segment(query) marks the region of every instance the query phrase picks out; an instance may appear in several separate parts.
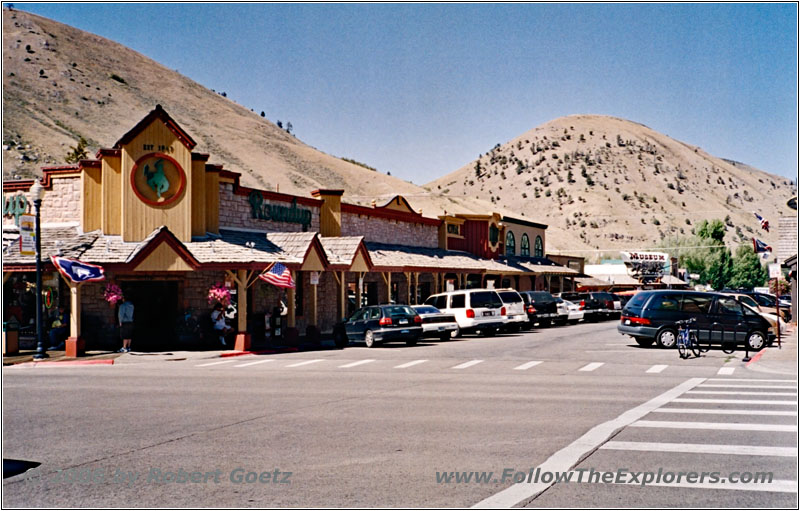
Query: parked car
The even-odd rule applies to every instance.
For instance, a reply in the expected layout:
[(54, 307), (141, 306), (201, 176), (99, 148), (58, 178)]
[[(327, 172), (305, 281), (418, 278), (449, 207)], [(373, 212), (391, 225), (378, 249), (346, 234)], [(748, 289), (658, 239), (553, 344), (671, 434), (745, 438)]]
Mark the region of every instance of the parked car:
[[(777, 299), (774, 295), (762, 293), (750, 292), (745, 293), (751, 296), (761, 307), (770, 308), (775, 312)], [(778, 308), (784, 321), (789, 321), (791, 318), (791, 304), (782, 304), (778, 301)]]
[(505, 328), (507, 331), (519, 331), (523, 328), (529, 325), (528, 317), (523, 299), (519, 293), (513, 289), (497, 289), (496, 291), (505, 305), (507, 322)]
[(767, 341), (770, 324), (753, 309), (743, 306), (732, 297), (716, 293), (674, 290), (642, 291), (631, 299), (623, 310), (620, 322), (617, 327), (620, 333), (632, 336), (640, 346), (649, 346), (655, 341), (661, 348), (671, 348), (676, 346), (678, 329), (675, 322), (695, 317), (693, 328), (698, 331), (698, 340), (702, 343), (720, 344), (724, 342), (747, 343), (750, 350), (757, 351), (763, 348)]
[(358, 341), (363, 340), (368, 348), (372, 348), (378, 343), (389, 341), (404, 341), (409, 345), (414, 345), (422, 334), (422, 319), (415, 310), (406, 305), (395, 305), (389, 304), (364, 307), (358, 310), (345, 320), (335, 325), (334, 330), (334, 337), (337, 347), (343, 347), (349, 341)]
[(459, 328), (455, 336), (459, 336), (465, 333), (474, 332), (479, 332), (483, 335), (492, 335), (506, 324), (506, 310), (500, 297), (496, 291), (487, 289), (470, 289), (443, 293), (430, 296), (425, 300), (425, 304), (434, 306), (442, 312), (454, 315)]
[(549, 326), (551, 322), (558, 321), (566, 318), (559, 315), (556, 298), (548, 292), (544, 291), (525, 291), (520, 293), (524, 301), (526, 310), (530, 324), (538, 323), (541, 326)]
[(554, 323), (561, 326), (565, 325), (568, 321), (569, 315), (569, 308), (566, 301), (559, 297), (555, 297), (557, 309), (558, 319), (554, 320)]
[(741, 304), (754, 310), (767, 320), (771, 326), (771, 336), (777, 335), (777, 328), (779, 324), (780, 332), (784, 334), (786, 327), (786, 322), (779, 318), (775, 313), (775, 308), (771, 309), (760, 305), (754, 298), (749, 295), (743, 293), (723, 292), (724, 295), (733, 297)]
[(422, 319), (422, 337), (439, 337), (442, 341), (447, 340), (457, 333), (459, 327), (454, 315), (441, 312), (440, 310), (430, 305), (415, 305), (411, 306)]
[(568, 319), (569, 323), (573, 324), (577, 323), (584, 318), (584, 313), (580, 306), (574, 303), (567, 300), (563, 300), (563, 303), (567, 306), (568, 314)]
[(622, 305), (620, 299), (612, 294), (607, 292), (569, 292), (560, 294), (561, 298), (579, 304), (584, 312), (586, 321), (594, 321), (613, 318), (621, 313)]

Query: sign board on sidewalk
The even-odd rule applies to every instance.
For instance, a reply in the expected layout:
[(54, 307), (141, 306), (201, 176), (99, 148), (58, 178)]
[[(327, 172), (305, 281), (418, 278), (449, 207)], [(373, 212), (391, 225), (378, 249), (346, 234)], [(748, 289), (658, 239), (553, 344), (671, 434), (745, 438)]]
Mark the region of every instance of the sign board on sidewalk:
[(772, 279), (777, 279), (782, 278), (782, 274), (781, 267), (780, 263), (774, 263), (769, 265), (769, 278)]
[(317, 271), (313, 271), (309, 273), (310, 280), (310, 284), (313, 285), (318, 285), (319, 283), (320, 273)]
[(20, 255), (35, 255), (35, 215), (20, 215), (19, 219), (20, 239)]

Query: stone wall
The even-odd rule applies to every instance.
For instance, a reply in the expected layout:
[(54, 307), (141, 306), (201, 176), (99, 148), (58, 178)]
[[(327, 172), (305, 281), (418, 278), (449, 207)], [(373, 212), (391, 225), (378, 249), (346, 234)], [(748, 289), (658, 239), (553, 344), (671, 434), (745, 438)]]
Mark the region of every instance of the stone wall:
[(341, 212), (342, 222), (341, 236), (364, 236), (366, 241), (400, 245), (425, 247), (434, 248), (438, 247), (438, 227), (434, 225), (429, 225), (399, 221), (391, 219)]
[[(45, 191), (40, 212), (42, 224), (52, 223), (75, 222), (81, 220), (80, 200), (81, 196), (81, 182), (79, 177), (69, 177), (52, 179), (52, 189)], [(4, 193), (4, 199), (21, 193), (27, 197), (30, 213), (34, 215), (34, 206), (29, 193), (23, 192)], [(14, 225), (16, 220), (12, 217), (3, 216), (3, 225)]]
[[(252, 209), (247, 196), (234, 194), (232, 183), (220, 183), (219, 226), (223, 228), (227, 227), (256, 229), (268, 232), (299, 232), (304, 230), (302, 224), (287, 222), (278, 222), (253, 218)], [(297, 204), (297, 208), (311, 210), (311, 224), (306, 230), (310, 232), (319, 232), (320, 221), (319, 214), (320, 207)], [(263, 204), (274, 204), (286, 207), (292, 204), (288, 202), (265, 200)]]

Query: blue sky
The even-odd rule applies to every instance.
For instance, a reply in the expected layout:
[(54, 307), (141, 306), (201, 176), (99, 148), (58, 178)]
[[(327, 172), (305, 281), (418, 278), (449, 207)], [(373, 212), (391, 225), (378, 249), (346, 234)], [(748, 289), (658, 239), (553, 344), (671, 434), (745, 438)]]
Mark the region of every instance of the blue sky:
[(14, 4), (18, 9), (33, 12), (119, 42), (260, 113), (272, 120), (290, 121), (298, 138), (328, 153), (357, 160), (420, 185), (456, 169), (493, 147), (552, 119), (571, 114), (605, 114), (632, 120), (719, 156), (748, 163), (763, 170), (796, 179), (798, 166), (797, 4), (189, 4)]

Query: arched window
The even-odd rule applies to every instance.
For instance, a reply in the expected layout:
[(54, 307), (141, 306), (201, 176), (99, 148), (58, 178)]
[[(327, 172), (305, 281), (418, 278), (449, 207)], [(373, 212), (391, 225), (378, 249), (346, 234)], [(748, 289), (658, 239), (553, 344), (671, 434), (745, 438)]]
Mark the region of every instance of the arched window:
[(515, 238), (512, 231), (508, 231), (506, 239), (506, 255), (515, 255)]
[(529, 238), (527, 234), (528, 233), (524, 233), (521, 238), (520, 253), (521, 256), (530, 256), (530, 247)]
[(544, 257), (544, 255), (543, 242), (541, 237), (537, 235), (535, 241), (534, 252), (534, 256), (537, 257)]

